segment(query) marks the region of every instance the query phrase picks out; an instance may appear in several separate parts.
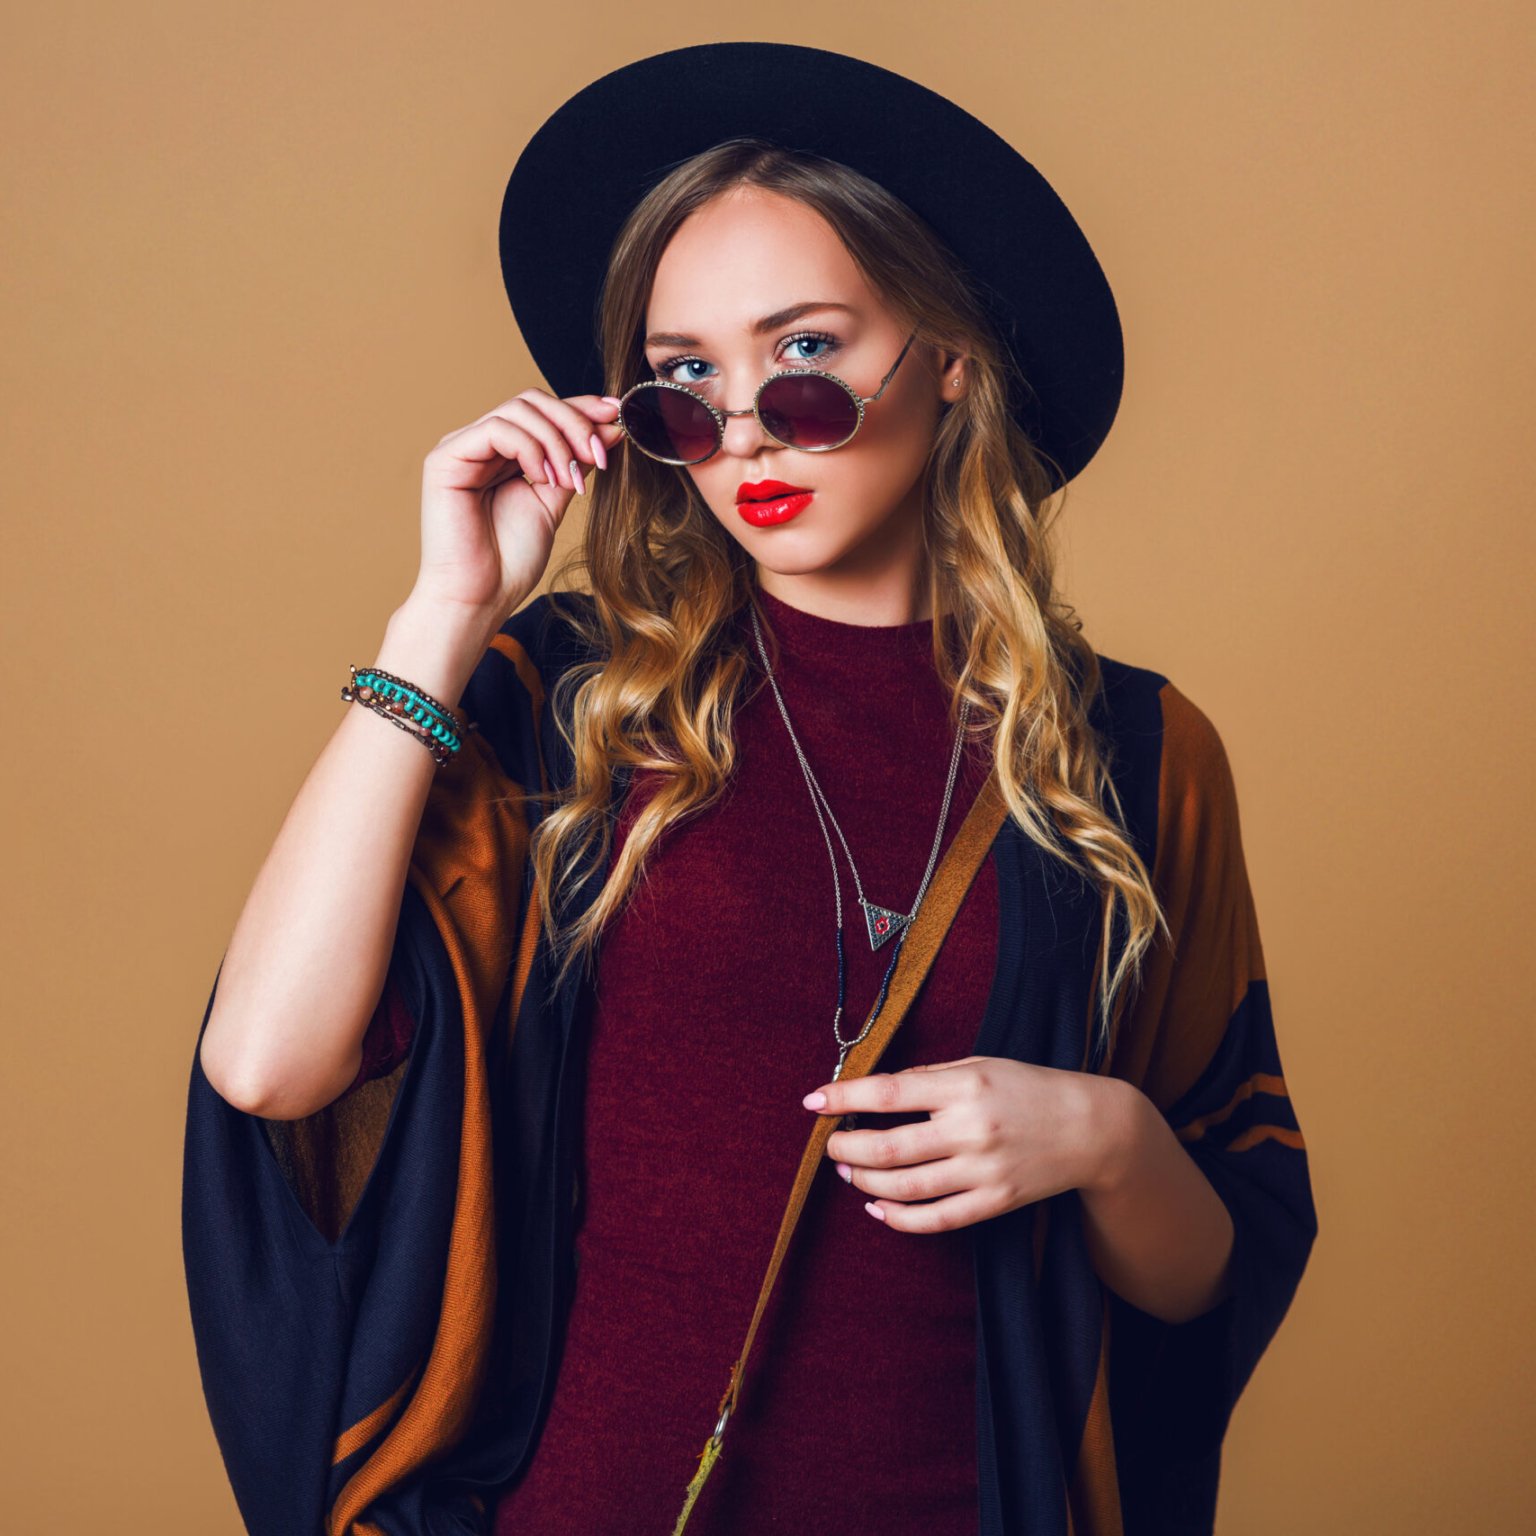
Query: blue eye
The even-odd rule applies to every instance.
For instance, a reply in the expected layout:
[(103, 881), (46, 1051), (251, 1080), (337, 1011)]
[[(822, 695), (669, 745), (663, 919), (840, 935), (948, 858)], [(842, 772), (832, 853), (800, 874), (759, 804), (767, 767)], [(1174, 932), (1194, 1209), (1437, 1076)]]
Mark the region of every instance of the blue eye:
[[(805, 331), (786, 338), (774, 365), (776, 369), (795, 362), (810, 363), (824, 366), (826, 361), (841, 345), (836, 338), (824, 332)], [(677, 355), (654, 366), (657, 378), (676, 383), (692, 386), (705, 382), (713, 366), (701, 358), (691, 355)], [(808, 355), (786, 350), (799, 347), (820, 348)]]
[(697, 358), (679, 357), (658, 365), (657, 370), (658, 377), (677, 383), (694, 384), (701, 381), (703, 375), (699, 373), (689, 373), (680, 378), (673, 377), (673, 370), (679, 368), (707, 368), (711, 366)]
[(788, 339), (785, 346), (819, 346), (823, 349), (808, 356), (802, 354), (798, 357), (786, 360), (814, 362), (823, 362), (839, 346), (835, 338), (825, 333), (813, 332), (804, 332)]

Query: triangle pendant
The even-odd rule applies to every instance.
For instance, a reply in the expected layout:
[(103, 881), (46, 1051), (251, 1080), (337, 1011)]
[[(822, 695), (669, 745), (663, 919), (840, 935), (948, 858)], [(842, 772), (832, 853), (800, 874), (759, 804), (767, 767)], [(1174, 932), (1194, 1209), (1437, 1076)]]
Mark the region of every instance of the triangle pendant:
[(910, 915), (896, 912), (864, 901), (863, 905), (872, 950), (877, 950), (911, 921)]

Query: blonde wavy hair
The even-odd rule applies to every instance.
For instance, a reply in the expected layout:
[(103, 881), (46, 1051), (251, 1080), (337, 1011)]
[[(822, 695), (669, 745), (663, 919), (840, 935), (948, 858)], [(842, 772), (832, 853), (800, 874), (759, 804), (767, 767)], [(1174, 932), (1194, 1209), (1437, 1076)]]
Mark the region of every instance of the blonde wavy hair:
[[(1043, 458), (1009, 412), (1009, 358), (952, 253), (909, 208), (876, 183), (838, 162), (739, 137), (678, 164), (635, 206), (615, 242), (597, 307), (605, 372), (615, 396), (648, 374), (642, 339), (650, 286), (668, 240), (690, 214), (729, 189), (747, 184), (799, 200), (826, 218), (870, 283), (921, 344), (937, 344), (967, 357), (968, 389), (944, 410), (927, 463), (925, 544), (936, 669), (951, 695), (951, 728), (964, 698), (971, 701), (970, 737), (986, 739), (1011, 817), (1033, 841), (1089, 879), (1100, 893), (1104, 920), (1096, 972), (1100, 1043), (1107, 1051), (1120, 998), (1137, 980), (1156, 927), (1168, 928), (1146, 869), (1123, 826), (1123, 813), (1087, 711), (1101, 685), (1100, 668), (1073, 609), (1055, 595), (1050, 479)], [(534, 827), (529, 849), (547, 937), (565, 952), (558, 978), (583, 956), (590, 966), (600, 936), (644, 871), (648, 851), (667, 827), (717, 801), (737, 763), (732, 718), (751, 669), (746, 642), (732, 621), (752, 599), (754, 563), (711, 514), (685, 471), (623, 450), (594, 484), (582, 544), (551, 578), (551, 599), (602, 659), (570, 667), (556, 681), (556, 718), (574, 758), (574, 778)], [(611, 857), (615, 775), (628, 769), (659, 776), (591, 906), (561, 933), (558, 894), (588, 860)], [(555, 588), (582, 573), (592, 601), (589, 617)], [(1126, 940), (1111, 964), (1117, 915)]]

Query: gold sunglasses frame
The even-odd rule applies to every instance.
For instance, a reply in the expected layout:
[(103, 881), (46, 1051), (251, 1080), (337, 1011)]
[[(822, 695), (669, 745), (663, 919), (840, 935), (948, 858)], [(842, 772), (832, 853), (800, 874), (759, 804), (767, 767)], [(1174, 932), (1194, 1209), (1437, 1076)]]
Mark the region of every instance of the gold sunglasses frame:
[[(917, 332), (913, 330), (872, 396), (863, 397), (843, 379), (829, 372), (812, 368), (780, 369), (764, 378), (757, 388), (751, 407), (725, 412), (684, 384), (662, 379), (643, 380), (633, 386), (621, 397), (619, 421), (625, 439), (647, 456), (658, 462), (681, 467), (689, 467), (706, 462), (721, 450), (727, 418), (754, 415), (763, 431), (775, 444), (803, 452), (814, 453), (833, 451), (847, 445), (862, 427), (866, 406), (878, 401), (916, 338)], [(809, 448), (785, 442), (769, 430), (760, 413), (759, 402), (765, 389), (781, 377), (823, 377), (845, 391), (856, 404), (857, 416), (849, 435), (838, 443)], [(623, 419), (623, 407), (638, 392), (649, 389), (672, 389), (685, 393), (708, 410), (715, 423), (715, 443), (708, 453), (694, 460), (667, 458), (652, 452), (635, 439)]]

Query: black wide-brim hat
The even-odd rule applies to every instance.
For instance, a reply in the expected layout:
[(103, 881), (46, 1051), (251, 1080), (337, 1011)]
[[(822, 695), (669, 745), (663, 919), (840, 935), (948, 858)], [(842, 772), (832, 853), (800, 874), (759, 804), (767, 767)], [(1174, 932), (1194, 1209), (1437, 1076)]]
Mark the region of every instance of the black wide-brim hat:
[(643, 58), (600, 77), (567, 100), (536, 130), (510, 174), (499, 220), (500, 255), (506, 292), (532, 358), (556, 395), (603, 394), (639, 381), (605, 381), (598, 334), (597, 302), (615, 237), (638, 201), (676, 165), (726, 139), (747, 134), (843, 163), (880, 184), (924, 219), (965, 268), (1025, 384), (1012, 383), (1009, 404), (1025, 431), (1063, 473), (1050, 472), (1056, 487), (1080, 473), (1108, 435), (1123, 391), (1123, 337), (1111, 288), (1086, 238), (1064, 203), (1034, 166), (988, 126), (943, 96), (901, 75), (851, 56), (795, 44), (728, 41), (685, 47)]

